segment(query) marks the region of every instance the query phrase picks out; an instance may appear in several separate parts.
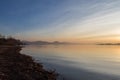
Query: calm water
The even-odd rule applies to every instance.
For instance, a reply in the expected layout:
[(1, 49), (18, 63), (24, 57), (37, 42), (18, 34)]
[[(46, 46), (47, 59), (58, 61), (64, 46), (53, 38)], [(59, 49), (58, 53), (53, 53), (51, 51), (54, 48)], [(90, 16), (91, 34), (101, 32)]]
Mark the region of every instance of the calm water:
[(66, 80), (120, 80), (120, 46), (112, 46), (88, 45), (46, 45), (44, 46), (25, 46), (27, 47), (23, 48), (22, 53), (25, 54), (30, 55), (37, 61), (44, 64), (45, 68), (49, 70), (50, 69), (54, 69), (60, 74), (60, 78), (64, 78)]

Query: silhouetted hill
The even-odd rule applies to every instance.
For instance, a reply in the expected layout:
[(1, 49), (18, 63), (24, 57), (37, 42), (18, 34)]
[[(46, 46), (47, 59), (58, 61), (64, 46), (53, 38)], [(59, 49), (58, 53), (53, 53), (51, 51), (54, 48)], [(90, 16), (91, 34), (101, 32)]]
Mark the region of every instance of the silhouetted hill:
[(55, 45), (66, 44), (74, 44), (76, 43), (63, 42), (56, 41), (52, 42), (44, 41), (31, 41), (33, 42), (27, 41), (22, 41), (24, 44), (29, 45), (53, 45), (51, 44)]

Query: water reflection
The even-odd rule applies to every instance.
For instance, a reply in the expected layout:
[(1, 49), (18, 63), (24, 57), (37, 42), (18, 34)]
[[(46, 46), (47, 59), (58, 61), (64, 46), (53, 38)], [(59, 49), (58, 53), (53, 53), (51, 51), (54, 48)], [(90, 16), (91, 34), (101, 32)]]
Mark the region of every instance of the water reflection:
[(25, 47), (22, 51), (22, 53), (27, 54), (33, 56), (36, 60), (40, 60), (45, 66), (46, 68), (51, 69), (55, 69), (68, 80), (81, 80), (79, 79), (86, 80), (120, 80), (120, 46), (104, 46), (86, 45), (60, 45), (58, 46), (54, 45), (51, 45), (47, 46), (29, 46)]

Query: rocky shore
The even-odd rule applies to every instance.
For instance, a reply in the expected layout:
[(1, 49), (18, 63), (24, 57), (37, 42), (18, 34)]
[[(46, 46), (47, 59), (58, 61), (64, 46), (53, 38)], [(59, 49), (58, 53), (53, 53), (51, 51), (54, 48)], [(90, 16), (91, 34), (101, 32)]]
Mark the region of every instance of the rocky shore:
[(34, 61), (32, 58), (32, 57), (26, 55), (20, 54), (21, 47), (19, 46), (6, 46), (2, 45), (1, 47), (0, 45), (0, 80), (56, 80), (57, 76), (57, 74), (53, 71), (48, 71), (42, 68), (44, 67), (40, 64), (35, 62)]

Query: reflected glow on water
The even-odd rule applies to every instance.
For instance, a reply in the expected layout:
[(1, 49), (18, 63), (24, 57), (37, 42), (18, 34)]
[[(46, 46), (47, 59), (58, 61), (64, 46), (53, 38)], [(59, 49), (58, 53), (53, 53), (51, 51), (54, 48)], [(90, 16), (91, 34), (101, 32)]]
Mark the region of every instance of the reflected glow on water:
[[(72, 77), (68, 80), (77, 80), (82, 79), (87, 80), (90, 78), (92, 78), (88, 80), (91, 80), (95, 80), (97, 78), (98, 78), (97, 80), (120, 80), (120, 46), (109, 46), (91, 45), (56, 45), (48, 45), (44, 46), (28, 46), (24, 48), (23, 47), (22, 53), (27, 54), (33, 56), (36, 60), (40, 60), (40, 62), (44, 63), (44, 65), (48, 68), (52, 68), (56, 69), (59, 73), (64, 75), (66, 77)], [(87, 74), (88, 78), (84, 77), (86, 76)], [(83, 75), (84, 73), (84, 76)]]

